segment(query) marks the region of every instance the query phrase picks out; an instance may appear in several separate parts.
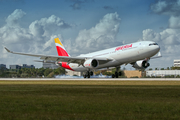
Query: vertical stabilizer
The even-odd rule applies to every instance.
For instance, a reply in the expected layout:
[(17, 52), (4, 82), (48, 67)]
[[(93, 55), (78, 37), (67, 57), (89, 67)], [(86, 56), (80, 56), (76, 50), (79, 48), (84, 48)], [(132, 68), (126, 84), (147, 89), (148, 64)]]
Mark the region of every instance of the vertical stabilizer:
[(56, 38), (54, 39), (57, 51), (58, 55), (61, 56), (69, 56), (69, 55), (65, 49), (63, 45), (59, 39), (60, 38)]

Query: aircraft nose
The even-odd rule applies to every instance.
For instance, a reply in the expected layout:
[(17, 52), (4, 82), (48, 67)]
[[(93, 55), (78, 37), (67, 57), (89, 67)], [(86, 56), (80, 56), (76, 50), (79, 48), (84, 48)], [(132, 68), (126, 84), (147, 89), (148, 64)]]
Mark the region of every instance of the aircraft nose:
[(157, 48), (158, 52), (160, 50), (160, 46), (158, 44)]
[(160, 48), (160, 46), (159, 45), (155, 45), (151, 47), (151, 51), (152, 50), (155, 52), (159, 52)]
[(160, 46), (158, 45), (156, 46), (155, 47), (155, 51), (158, 52), (160, 51)]

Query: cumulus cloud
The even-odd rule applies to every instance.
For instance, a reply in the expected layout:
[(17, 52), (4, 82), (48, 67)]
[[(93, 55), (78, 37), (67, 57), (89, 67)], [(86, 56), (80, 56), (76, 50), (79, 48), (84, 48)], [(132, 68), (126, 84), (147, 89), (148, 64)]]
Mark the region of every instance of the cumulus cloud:
[(150, 7), (153, 12), (159, 14), (169, 15), (178, 16), (180, 15), (180, 0), (158, 0), (158, 1), (151, 5)]
[(76, 39), (75, 40), (74, 49), (70, 52), (75, 53), (80, 52), (82, 53), (91, 52), (102, 49), (108, 48), (117, 44), (122, 44), (122, 43), (115, 40), (116, 36), (119, 31), (120, 19), (118, 14), (116, 13), (111, 13), (107, 14), (93, 27), (87, 30), (88, 29), (81, 30), (78, 35)]
[(156, 41), (157, 41), (157, 42), (161, 40), (161, 37), (159, 33), (155, 33), (152, 29), (145, 29), (147, 30), (143, 30), (143, 40), (148, 41), (153, 41), (151, 40)]
[[(122, 44), (121, 42), (115, 40), (117, 35), (119, 31), (120, 19), (117, 13), (111, 13), (107, 14), (93, 27), (89, 29), (80, 30), (75, 40), (72, 40), (71, 38), (64, 40), (62, 35), (60, 33), (66, 29), (74, 27), (72, 25), (65, 22), (65, 21), (58, 17), (54, 15), (52, 15), (48, 17), (33, 21), (29, 26), (28, 28), (24, 28), (19, 24), (21, 20), (21, 18), (25, 16), (26, 14), (25, 12), (19, 9), (16, 9), (13, 13), (8, 16), (6, 20), (6, 24), (0, 28), (0, 43), (6, 46), (12, 50), (15, 51), (20, 52), (24, 52), (38, 54), (45, 54), (56, 55), (56, 51), (53, 38), (54, 39), (55, 37), (59, 37), (63, 43), (66, 49), (70, 54), (74, 55), (78, 55), (81, 53), (94, 52), (94, 51), (103, 49), (116, 46)], [(20, 63), (33, 64), (38, 65), (33, 62), (33, 59), (37, 59), (35, 58), (10, 54), (5, 51), (4, 48), (0, 48), (1, 53), (0, 59), (4, 59), (3, 63), (11, 63), (16, 64)]]
[(62, 29), (71, 28), (72, 26), (68, 24), (58, 17), (54, 16), (56, 15), (52, 15), (48, 18), (43, 18), (39, 20), (37, 20), (31, 23), (29, 27), (30, 32), (35, 36), (49, 36), (53, 34), (54, 34), (54, 32), (59, 30)]
[(0, 41), (2, 41), (6, 43), (11, 44), (17, 43), (21, 41), (21, 42), (25, 42), (20, 40), (24, 39), (22, 40), (27, 40), (31, 39), (31, 35), (29, 33), (26, 29), (20, 27), (19, 22), (19, 21), (26, 13), (24, 12), (20, 9), (16, 9), (12, 14), (7, 17), (6, 21), (6, 25), (4, 25), (4, 26), (0, 28)]
[(143, 40), (148, 41), (153, 41), (158, 42), (162, 44), (169, 45), (176, 45), (180, 44), (180, 40), (178, 36), (180, 35), (177, 30), (170, 29), (166, 29), (159, 33), (154, 32), (152, 29), (145, 29), (147, 30), (143, 30)]
[(172, 63), (174, 59), (179, 59), (179, 53), (178, 49), (180, 48), (180, 0), (160, 0), (150, 6), (151, 10), (155, 13), (161, 15), (168, 15), (169, 17), (169, 23), (168, 28), (165, 29), (158, 33), (150, 29), (143, 30), (142, 34), (142, 38), (143, 40), (154, 41), (158, 43), (160, 45), (162, 54), (163, 56), (162, 61), (163, 59), (164, 63), (170, 63), (170, 60)]
[[(153, 30), (149, 29), (143, 31), (143, 40), (152, 40), (158, 42), (159, 42), (164, 45), (180, 45), (180, 12), (180, 0), (172, 0), (174, 1), (166, 0), (160, 0), (155, 3), (151, 5), (151, 9), (154, 13), (161, 14), (165, 14), (170, 16), (169, 21), (169, 27), (161, 32), (159, 33), (154, 32)], [(170, 47), (165, 47), (168, 48)]]
[(12, 14), (8, 16), (6, 20), (7, 24), (7, 25), (11, 26), (15, 26), (18, 25), (18, 20), (23, 17), (26, 13), (20, 9), (16, 9)]
[[(56, 46), (54, 44), (54, 40), (52, 40), (56, 37), (61, 37), (61, 36), (57, 31), (59, 32), (65, 29), (73, 27), (60, 18), (54, 15), (51, 15), (50, 17), (39, 19), (41, 20), (36, 20), (29, 25), (29, 28), (24, 28), (19, 25), (21, 19), (26, 13), (20, 9), (16, 9), (13, 13), (8, 16), (6, 20), (6, 24), (0, 28), (0, 43), (8, 47), (12, 50), (22, 52), (43, 54), (44, 51), (46, 51), (46, 54), (50, 54), (55, 53), (54, 49), (52, 49), (52, 46)], [(5, 59), (6, 58), (9, 62), (10, 63), (16, 63), (20, 61), (26, 60), (26, 63), (30, 62), (30, 63), (34, 64), (31, 58), (31, 60), (30, 60), (25, 57), (14, 57), (18, 59), (11, 59), (11, 56), (1, 47), (0, 51), (1, 51), (0, 55), (1, 53), (0, 60), (1, 58)], [(4, 61), (5, 64), (8, 61)]]
[(169, 20), (169, 28), (178, 29), (180, 29), (180, 16), (177, 17), (171, 16)]
[[(152, 65), (157, 66), (155, 67), (160, 67), (164, 66), (168, 67), (172, 66), (173, 60), (175, 59), (179, 59), (179, 51), (178, 51), (180, 47), (180, 30), (178, 29), (169, 29), (170, 28), (163, 30), (164, 31), (158, 33), (154, 31), (151, 29), (149, 29), (143, 30), (142, 39), (146, 41), (153, 41), (157, 42), (160, 46), (161, 50), (161, 53), (163, 57), (162, 58), (155, 61), (152, 61)], [(163, 61), (161, 63), (157, 62), (159, 61)]]

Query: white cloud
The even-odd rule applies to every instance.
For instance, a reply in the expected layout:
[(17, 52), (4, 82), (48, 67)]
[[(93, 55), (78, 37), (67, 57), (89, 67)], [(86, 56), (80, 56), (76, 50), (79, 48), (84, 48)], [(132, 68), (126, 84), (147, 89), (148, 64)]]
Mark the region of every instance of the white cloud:
[(157, 33), (150, 29), (143, 30), (143, 40), (153, 41), (157, 42), (160, 46), (161, 50), (160, 51), (163, 57), (161, 59), (151, 60), (150, 62), (152, 61), (151, 67), (155, 68), (158, 67), (162, 68), (163, 67), (171, 67), (174, 59), (179, 59), (180, 57), (179, 53), (180, 43), (180, 37), (176, 37), (180, 35), (177, 31), (179, 30), (175, 29), (168, 29), (170, 28), (166, 29), (159, 33)]
[(26, 13), (20, 9), (16, 9), (12, 14), (8, 16), (6, 20), (7, 24), (8, 25), (12, 27), (13, 26), (14, 26), (18, 25), (19, 21), (18, 20), (23, 17)]
[(48, 18), (43, 18), (39, 20), (37, 20), (31, 23), (29, 27), (30, 32), (35, 36), (45, 36), (47, 37), (53, 34), (56, 34), (56, 31), (59, 31), (61, 29), (71, 28), (72, 26), (68, 24), (58, 17), (54, 16), (56, 15), (52, 15)]
[(161, 14), (173, 16), (179, 16), (180, 14), (180, 0), (158, 0), (158, 1), (150, 6), (151, 10), (155, 13), (157, 14)]
[[(14, 51), (43, 54), (45, 54), (44, 52), (45, 50), (46, 54), (50, 54), (55, 53), (55, 47), (54, 42), (53, 38), (57, 37), (61, 37), (62, 36), (56, 32), (59, 32), (67, 28), (71, 28), (72, 26), (64, 21), (58, 17), (54, 15), (51, 15), (51, 16), (47, 18), (43, 18), (39, 20), (36, 20), (29, 25), (29, 28), (24, 28), (19, 25), (21, 19), (26, 13), (20, 9), (16, 9), (13, 13), (8, 16), (6, 20), (6, 24), (2, 27), (0, 29), (0, 43), (6, 46), (10, 49)], [(29, 57), (23, 56), (13, 55), (9, 53), (6, 52), (2, 46), (0, 49), (0, 55), (1, 53), (0, 59), (3, 59), (2, 63), (11, 63), (16, 64), (19, 62), (29, 64), (36, 64), (31, 60), (36, 58), (29, 59)]]
[[(21, 19), (26, 13), (21, 10), (17, 9), (13, 13), (9, 15), (4, 26), (0, 28), (0, 43), (6, 46), (10, 49), (14, 51), (40, 54), (44, 54), (55, 55), (57, 54), (54, 43), (54, 38), (59, 37), (63, 43), (65, 47), (70, 54), (77, 55), (81, 53), (85, 53), (103, 49), (108, 48), (112, 46), (116, 46), (122, 43), (115, 40), (117, 35), (119, 31), (120, 19), (117, 13), (111, 13), (107, 14), (93, 27), (87, 30), (88, 29), (81, 30), (75, 40), (70, 39), (64, 40), (62, 35), (60, 34), (63, 29), (63, 31), (68, 28), (72, 28), (72, 25), (67, 23), (60, 18), (54, 15), (52, 15), (49, 17), (38, 20), (33, 21), (29, 26), (29, 28), (25, 28), (21, 27), (19, 23), (20, 23)], [(3, 59), (2, 63), (17, 64), (23, 63), (28, 64), (34, 64), (39, 67), (42, 65), (38, 63), (37, 64), (33, 62), (33, 59), (39, 59), (31, 57), (15, 55), (5, 52), (4, 48), (0, 48), (1, 53), (0, 59)]]
[[(71, 53), (75, 53), (74, 54), (78, 52), (85, 53), (103, 49), (108, 48), (112, 46), (116, 46), (118, 44), (122, 44), (122, 43), (115, 40), (117, 35), (119, 31), (120, 19), (117, 13), (108, 13), (110, 14), (106, 14), (95, 26), (87, 30), (85, 29), (80, 31), (75, 41), (73, 49), (71, 49)], [(72, 43), (71, 46), (72, 48)]]
[(7, 17), (6, 21), (6, 25), (0, 28), (0, 37), (1, 41), (5, 41), (3, 42), (14, 44), (16, 41), (16, 43), (20, 41), (20, 40), (25, 38), (26, 40), (27, 38), (30, 39), (30, 34), (28, 34), (28, 31), (23, 28), (22, 29), (19, 25), (19, 19), (21, 19), (26, 13), (19, 9), (16, 9), (12, 14)]
[(169, 27), (171, 28), (180, 29), (180, 17), (177, 17), (171, 16), (169, 20)]
[[(160, 45), (163, 58), (159, 60), (163, 61), (160, 64), (159, 62), (159, 66), (163, 66), (168, 65), (169, 67), (172, 66), (173, 60), (175, 59), (179, 59), (180, 57), (179, 53), (180, 43), (180, 5), (180, 0), (168, 1), (170, 0), (160, 0), (155, 3), (151, 5), (151, 9), (154, 13), (158, 14), (169, 15), (169, 17), (170, 15), (168, 28), (167, 28), (162, 31), (158, 33), (150, 29), (143, 30), (142, 40), (148, 40), (157, 42)], [(156, 63), (158, 61), (157, 59)]]
[[(162, 46), (165, 46), (164, 50), (168, 53), (169, 53), (167, 50), (168, 47), (166, 46), (175, 45), (180, 45), (180, 38), (177, 36), (180, 36), (180, 33), (178, 31), (180, 30), (172, 29), (168, 29), (170, 28), (166, 29), (159, 33), (157, 33), (150, 29), (143, 30), (143, 34), (142, 37), (143, 35), (143, 40), (148, 41), (154, 41), (158, 43)], [(175, 52), (175, 49), (174, 50)]]
[(151, 5), (151, 9), (156, 13), (161, 13), (163, 10), (164, 12), (164, 10), (167, 6), (166, 1), (159, 1), (155, 4)]
[(180, 0), (168, 1), (170, 0), (160, 0), (155, 3), (151, 5), (151, 9), (154, 13), (159, 14), (165, 14), (170, 16), (169, 21), (169, 27), (161, 32), (159, 33), (157, 33), (152, 30), (148, 29), (143, 31), (143, 40), (150, 40), (158, 42), (164, 46), (165, 46), (167, 54), (168, 52), (169, 51), (167, 50), (172, 51), (173, 47), (168, 47), (171, 45), (180, 45), (180, 16), (179, 18), (180, 12)]
[(143, 40), (148, 41), (156, 41), (157, 42), (161, 40), (161, 35), (159, 33), (155, 33), (152, 29), (145, 29), (147, 30), (143, 30)]

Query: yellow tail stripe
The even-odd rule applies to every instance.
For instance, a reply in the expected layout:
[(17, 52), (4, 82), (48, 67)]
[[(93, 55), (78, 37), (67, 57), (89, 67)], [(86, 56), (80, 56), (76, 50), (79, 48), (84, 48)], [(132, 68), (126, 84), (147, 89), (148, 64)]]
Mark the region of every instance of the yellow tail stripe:
[(59, 39), (60, 38), (56, 38), (54, 39), (55, 43), (61, 44), (59, 45), (63, 46)]

